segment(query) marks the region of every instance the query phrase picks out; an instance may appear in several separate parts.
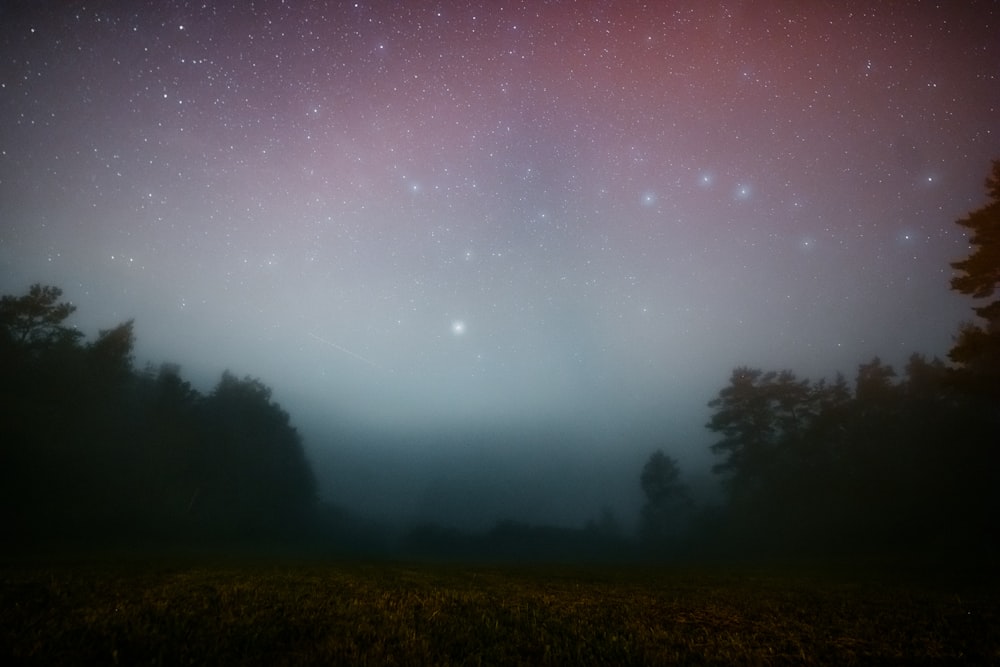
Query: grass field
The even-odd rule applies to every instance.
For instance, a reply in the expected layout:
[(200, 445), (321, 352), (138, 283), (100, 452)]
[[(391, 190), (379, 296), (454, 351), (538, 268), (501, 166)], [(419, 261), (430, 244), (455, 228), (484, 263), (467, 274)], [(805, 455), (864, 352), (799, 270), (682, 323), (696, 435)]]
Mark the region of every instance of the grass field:
[(135, 559), (0, 567), (0, 658), (6, 664), (292, 665), (297, 664), (392, 665), (458, 665), (853, 664), (879, 662), (949, 661), (976, 664), (1000, 663), (1000, 598), (995, 580), (987, 584), (972, 577), (929, 577), (915, 572), (879, 574), (874, 571), (640, 567), (636, 566), (544, 567), (264, 562), (142, 561)]

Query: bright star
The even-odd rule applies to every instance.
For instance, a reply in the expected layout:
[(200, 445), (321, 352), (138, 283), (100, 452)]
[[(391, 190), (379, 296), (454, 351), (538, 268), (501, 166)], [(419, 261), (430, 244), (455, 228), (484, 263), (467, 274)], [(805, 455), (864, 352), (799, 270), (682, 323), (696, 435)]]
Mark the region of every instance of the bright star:
[(451, 329), (454, 336), (460, 336), (464, 334), (466, 330), (466, 324), (461, 320), (456, 320), (452, 322)]

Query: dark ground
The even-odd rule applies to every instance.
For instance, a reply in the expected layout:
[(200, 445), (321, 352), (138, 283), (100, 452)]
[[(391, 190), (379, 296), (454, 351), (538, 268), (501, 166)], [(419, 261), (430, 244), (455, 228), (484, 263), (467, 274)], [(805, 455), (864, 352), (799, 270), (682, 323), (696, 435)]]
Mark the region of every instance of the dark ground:
[(561, 664), (838, 664), (940, 662), (987, 664), (1000, 663), (1000, 581), (969, 571), (880, 565), (823, 567), (514, 566), (326, 562), (274, 557), (236, 560), (204, 555), (151, 558), (87, 557), (0, 565), (0, 656), (5, 664), (283, 665), (302, 664), (398, 665)]

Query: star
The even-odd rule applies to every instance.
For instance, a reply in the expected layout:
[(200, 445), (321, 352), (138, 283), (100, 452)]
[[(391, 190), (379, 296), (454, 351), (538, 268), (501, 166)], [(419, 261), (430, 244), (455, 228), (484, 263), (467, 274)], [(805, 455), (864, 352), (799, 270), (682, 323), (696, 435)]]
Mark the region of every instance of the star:
[(451, 327), (452, 334), (457, 337), (458, 336), (462, 336), (466, 331), (466, 325), (464, 321), (460, 320), (456, 320), (452, 322)]

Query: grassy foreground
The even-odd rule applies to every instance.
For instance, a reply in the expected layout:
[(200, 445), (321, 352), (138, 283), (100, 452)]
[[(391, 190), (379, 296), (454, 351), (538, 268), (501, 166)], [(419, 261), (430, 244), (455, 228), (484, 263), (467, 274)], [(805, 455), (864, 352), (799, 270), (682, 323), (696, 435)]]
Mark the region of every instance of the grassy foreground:
[(557, 568), (377, 564), (135, 562), (0, 566), (0, 660), (5, 664), (293, 665), (298, 664), (390, 665), (601, 664), (850, 664), (879, 662), (948, 661), (979, 664), (1000, 663), (1000, 597), (995, 583), (852, 573), (822, 574), (772, 570), (612, 566)]

